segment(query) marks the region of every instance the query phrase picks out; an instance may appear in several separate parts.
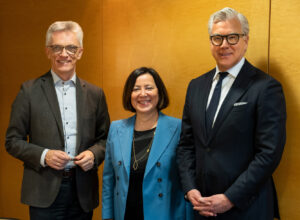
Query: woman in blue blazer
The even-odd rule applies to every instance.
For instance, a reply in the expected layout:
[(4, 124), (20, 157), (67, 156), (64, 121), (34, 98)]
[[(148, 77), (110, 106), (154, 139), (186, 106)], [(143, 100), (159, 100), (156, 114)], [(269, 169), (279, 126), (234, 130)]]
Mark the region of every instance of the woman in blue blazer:
[(135, 115), (127, 119), (112, 122), (107, 140), (105, 161), (103, 174), (102, 197), (102, 219), (127, 220), (178, 220), (193, 219), (192, 208), (184, 199), (184, 195), (180, 186), (178, 173), (175, 160), (176, 148), (179, 143), (181, 122), (180, 120), (163, 114), (160, 111), (168, 106), (169, 101), (166, 89), (161, 79), (156, 71), (150, 68), (141, 67), (132, 72), (128, 78), (125, 85), (123, 95), (123, 105), (125, 109), (136, 113)]

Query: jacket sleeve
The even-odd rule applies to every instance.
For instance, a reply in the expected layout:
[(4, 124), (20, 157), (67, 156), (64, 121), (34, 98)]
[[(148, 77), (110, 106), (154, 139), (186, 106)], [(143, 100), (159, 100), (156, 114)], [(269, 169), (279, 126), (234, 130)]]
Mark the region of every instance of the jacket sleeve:
[(179, 144), (177, 148), (177, 155), (176, 153), (177, 160), (177, 164), (180, 178), (182, 186), (184, 193), (186, 193), (192, 189), (196, 189), (195, 180), (195, 152), (193, 132), (192, 124), (191, 122), (189, 109), (190, 107), (190, 102), (189, 98), (191, 91), (191, 84), (190, 84), (187, 91), (186, 99), (183, 112), (181, 134)]
[(40, 160), (42, 152), (45, 148), (38, 146), (27, 141), (29, 137), (30, 129), (30, 119), (31, 115), (30, 110), (30, 101), (29, 97), (30, 89), (30, 85), (26, 83), (22, 85), (20, 90), (16, 98), (13, 103), (11, 112), (9, 125), (6, 134), (6, 141), (5, 145), (7, 152), (16, 158), (24, 162), (25, 165), (28, 166), (37, 171), (41, 168)]
[(234, 183), (229, 187), (225, 194), (236, 206), (242, 208), (246, 206), (251, 199), (253, 199), (255, 195), (261, 187), (272, 175), (279, 163), (281, 158), (285, 143), (286, 135), (285, 127), (286, 117), (285, 99), (281, 85), (270, 77), (265, 84), (259, 95), (256, 110), (256, 115), (254, 120), (256, 121), (254, 141), (255, 155), (245, 171), (241, 173)]
[(94, 154), (95, 158), (95, 165), (98, 166), (103, 162), (105, 155), (105, 150), (106, 140), (110, 124), (110, 119), (109, 115), (106, 101), (104, 93), (101, 88), (100, 91), (98, 105), (97, 109), (96, 126), (96, 133), (95, 137), (96, 141), (94, 145), (89, 148)]

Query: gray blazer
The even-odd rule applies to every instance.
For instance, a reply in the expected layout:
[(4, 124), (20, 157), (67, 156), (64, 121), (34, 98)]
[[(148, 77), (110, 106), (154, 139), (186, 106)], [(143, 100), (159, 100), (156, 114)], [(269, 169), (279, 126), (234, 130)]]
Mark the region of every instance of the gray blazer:
[[(54, 201), (59, 191), (62, 179), (62, 171), (55, 170), (49, 167), (41, 167), (40, 162), (41, 154), (45, 148), (59, 150), (64, 150), (64, 139), (62, 121), (59, 106), (51, 72), (49, 72), (44, 75), (34, 80), (28, 81), (22, 84), (21, 88), (12, 106), (11, 116), (9, 125), (6, 136), (6, 148), (9, 153), (16, 158), (24, 162), (24, 168), (21, 198), (21, 202), (36, 207), (49, 207)], [(76, 82), (77, 122), (78, 135), (77, 136), (77, 152), (80, 153), (88, 149), (94, 153), (95, 159), (95, 167), (85, 173), (80, 167), (76, 167), (76, 177), (78, 198), (82, 207), (85, 211), (90, 211), (98, 206), (99, 202), (98, 181), (97, 169), (104, 159), (105, 151), (105, 144), (110, 122), (106, 101), (103, 90), (77, 77)]]

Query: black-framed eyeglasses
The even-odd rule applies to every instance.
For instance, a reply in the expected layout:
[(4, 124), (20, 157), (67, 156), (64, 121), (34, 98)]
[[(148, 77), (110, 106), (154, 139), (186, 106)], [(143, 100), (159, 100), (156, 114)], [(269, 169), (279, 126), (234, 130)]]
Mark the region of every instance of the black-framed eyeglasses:
[(78, 46), (74, 45), (68, 45), (64, 46), (60, 45), (49, 45), (51, 46), (46, 46), (50, 48), (51, 48), (52, 52), (56, 54), (61, 54), (63, 50), (64, 48), (68, 54), (71, 55), (75, 55), (79, 48)]
[(224, 38), (226, 38), (227, 43), (231, 45), (234, 45), (238, 43), (240, 38), (240, 36), (245, 36), (245, 34), (231, 33), (233, 34), (224, 35), (220, 35), (218, 34), (210, 36), (210, 39), (213, 45), (217, 46), (221, 46), (223, 43)]

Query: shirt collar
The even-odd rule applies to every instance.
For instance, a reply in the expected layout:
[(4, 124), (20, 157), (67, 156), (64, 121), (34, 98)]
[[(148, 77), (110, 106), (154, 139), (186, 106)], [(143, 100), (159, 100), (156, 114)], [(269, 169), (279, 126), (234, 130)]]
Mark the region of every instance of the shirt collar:
[[(226, 71), (227, 72), (234, 78), (236, 78), (239, 73), (241, 69), (244, 64), (245, 60), (244, 56), (236, 65)], [(221, 72), (218, 67), (217, 65), (216, 68), (216, 72), (213, 79), (214, 81), (218, 75), (219, 72)]]
[[(53, 79), (55, 86), (58, 82), (63, 81), (51, 68), (51, 72)], [(73, 82), (75, 86), (76, 84), (76, 72), (75, 72), (70, 80), (67, 80)]]

